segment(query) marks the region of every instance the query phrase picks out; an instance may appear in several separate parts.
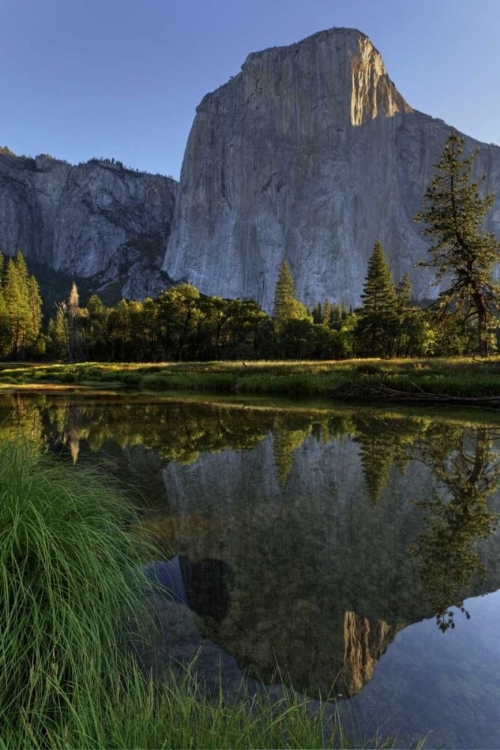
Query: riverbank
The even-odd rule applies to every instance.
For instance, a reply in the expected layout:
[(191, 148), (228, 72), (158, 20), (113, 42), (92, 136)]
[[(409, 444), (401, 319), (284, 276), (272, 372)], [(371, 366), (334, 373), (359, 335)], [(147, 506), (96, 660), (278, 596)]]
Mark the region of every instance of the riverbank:
[(36, 390), (52, 390), (56, 385), (80, 389), (130, 390), (144, 392), (156, 392), (195, 391), (222, 394), (251, 394), (301, 398), (312, 397), (364, 402), (373, 401), (432, 404), (457, 404), (500, 407), (500, 356), (484, 360), (465, 358), (441, 359), (355, 360), (319, 362), (229, 362), (130, 364), (118, 363), (38, 364), (0, 364), (0, 389), (7, 390), (17, 388)]

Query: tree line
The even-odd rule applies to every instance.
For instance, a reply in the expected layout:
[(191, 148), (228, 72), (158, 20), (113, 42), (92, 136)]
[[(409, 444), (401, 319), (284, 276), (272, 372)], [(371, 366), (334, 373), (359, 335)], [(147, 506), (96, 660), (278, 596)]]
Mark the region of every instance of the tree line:
[(359, 309), (326, 300), (310, 309), (297, 299), (293, 277), (285, 259), (281, 265), (275, 290), (273, 313), (269, 316), (255, 301), (203, 295), (191, 284), (181, 284), (142, 301), (122, 300), (115, 306), (106, 306), (96, 294), (82, 307), (77, 288), (74, 283), (66, 301), (57, 305), (45, 331), (42, 327), (41, 299), (36, 278), (29, 275), (21, 252), (6, 260), (0, 253), (0, 358), (7, 359), (39, 358), (104, 361), (134, 361), (246, 359), (338, 359), (354, 357), (401, 357), (434, 355), (449, 356), (476, 353), (484, 355), (497, 348), (499, 289), (492, 279), (495, 262), (500, 260), (499, 240), (482, 229), (484, 218), (493, 203), (493, 196), (480, 196), (480, 184), (470, 178), (475, 155), (463, 157), (463, 138), (452, 132), (446, 144), (434, 178), (424, 197), (424, 208), (414, 219), (424, 224), (423, 234), (432, 241), (427, 262), (420, 264), (436, 271), (436, 282), (446, 287), (426, 310), (412, 300), (412, 288), (408, 274), (395, 284), (383, 246), (377, 241), (370, 257)]

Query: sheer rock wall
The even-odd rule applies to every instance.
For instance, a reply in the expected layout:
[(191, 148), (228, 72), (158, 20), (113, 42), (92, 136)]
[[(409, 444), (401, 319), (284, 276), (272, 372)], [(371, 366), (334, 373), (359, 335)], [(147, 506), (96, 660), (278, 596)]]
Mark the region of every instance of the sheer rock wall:
[[(163, 267), (173, 279), (189, 280), (205, 293), (231, 297), (253, 297), (270, 312), (280, 263), (286, 257), (295, 280), (299, 299), (309, 305), (328, 299), (358, 305), (369, 256), (377, 239), (386, 247), (396, 281), (409, 271), (417, 297), (435, 296), (429, 273), (414, 266), (426, 256), (428, 245), (413, 221), (451, 128), (443, 122), (412, 110), (387, 75), (382, 58), (366, 36), (352, 29), (329, 29), (287, 47), (273, 48), (249, 55), (240, 73), (201, 101), (193, 124), (184, 159), (172, 232)], [(477, 175), (488, 174), (486, 190), (500, 194), (500, 147), (483, 145), (467, 137), (467, 151), (482, 145), (477, 164)], [(488, 228), (500, 234), (500, 202), (489, 216)]]

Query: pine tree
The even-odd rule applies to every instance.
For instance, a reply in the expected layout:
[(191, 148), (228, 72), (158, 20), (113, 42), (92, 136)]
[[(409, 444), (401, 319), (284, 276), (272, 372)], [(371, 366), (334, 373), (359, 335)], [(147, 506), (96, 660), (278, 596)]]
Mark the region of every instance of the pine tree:
[(432, 258), (420, 265), (436, 270), (436, 283), (451, 277), (448, 288), (439, 295), (443, 310), (452, 309), (467, 321), (473, 321), (476, 327), (479, 352), (484, 355), (488, 355), (488, 327), (493, 315), (499, 309), (499, 287), (492, 282), (493, 265), (500, 260), (500, 244), (498, 238), (484, 231), (482, 227), (484, 218), (494, 201), (494, 195), (480, 196), (479, 185), (484, 182), (485, 176), (478, 182), (471, 181), (471, 173), (477, 150), (467, 158), (463, 156), (464, 139), (454, 131), (449, 137), (440, 160), (436, 167), (436, 173), (425, 194), (424, 201), (424, 210), (415, 216), (416, 221), (426, 223), (422, 233), (434, 242), (429, 250)]
[(61, 302), (57, 307), (55, 318), (50, 320), (48, 330), (52, 350), (57, 358), (62, 358), (66, 356), (68, 352), (68, 342), (69, 338), (68, 333), (67, 308), (66, 302)]
[(363, 302), (361, 307), (358, 328), (358, 333), (362, 351), (369, 356), (392, 356), (398, 318), (398, 301), (386, 255), (381, 244), (377, 241), (369, 261), (367, 274), (362, 295)]
[(323, 321), (323, 310), (321, 304), (322, 303), (317, 303), (313, 308), (311, 312), (314, 324), (321, 324)]
[(42, 300), (40, 294), (38, 282), (34, 276), (30, 276), (27, 281), (27, 292), (29, 312), (29, 318), (27, 322), (26, 337), (26, 345), (32, 349), (38, 344), (42, 325)]
[(279, 334), (290, 320), (311, 319), (307, 308), (297, 300), (294, 281), (289, 267), (285, 259), (283, 260), (280, 269), (278, 278), (275, 289), (273, 316), (275, 329)]
[(324, 303), (323, 310), (323, 318), (322, 322), (328, 325), (332, 324), (334, 321), (334, 313), (332, 303), (328, 300)]
[(6, 357), (10, 352), (10, 318), (2, 286), (0, 281), (0, 357)]
[(30, 313), (28, 283), (28, 271), (22, 254), (18, 251), (15, 257), (8, 260), (4, 278), (4, 295), (9, 317), (10, 329), (10, 354), (14, 360), (24, 358), (26, 338), (30, 319)]

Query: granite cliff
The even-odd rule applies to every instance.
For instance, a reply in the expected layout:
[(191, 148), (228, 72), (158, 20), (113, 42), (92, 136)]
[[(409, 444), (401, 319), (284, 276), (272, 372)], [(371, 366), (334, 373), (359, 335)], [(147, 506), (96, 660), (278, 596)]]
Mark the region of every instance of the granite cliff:
[[(270, 311), (280, 263), (286, 257), (295, 279), (299, 298), (309, 305), (327, 299), (357, 304), (374, 241), (379, 239), (387, 251), (396, 281), (409, 271), (417, 297), (435, 296), (431, 275), (414, 267), (427, 253), (427, 245), (413, 219), (450, 131), (448, 124), (411, 109), (389, 78), (381, 56), (366, 36), (356, 30), (335, 28), (318, 33), (290, 46), (273, 48), (249, 55), (238, 75), (202, 100), (198, 108), (186, 148), (171, 234), (163, 268), (172, 278), (192, 281), (202, 292), (229, 297), (253, 297)], [(500, 194), (500, 148), (466, 139), (466, 150), (482, 147), (476, 163), (478, 177), (487, 173), (486, 191)], [(500, 204), (498, 200), (488, 217), (488, 229), (500, 235)]]
[(0, 152), (0, 251), (11, 256), (19, 248), (27, 258), (76, 277), (95, 277), (96, 287), (118, 282), (121, 294), (131, 297), (141, 297), (157, 293), (166, 284), (160, 269), (170, 229), (176, 193), (177, 183), (171, 178), (132, 171), (111, 160), (93, 160), (76, 166), (42, 155), (33, 159)]

